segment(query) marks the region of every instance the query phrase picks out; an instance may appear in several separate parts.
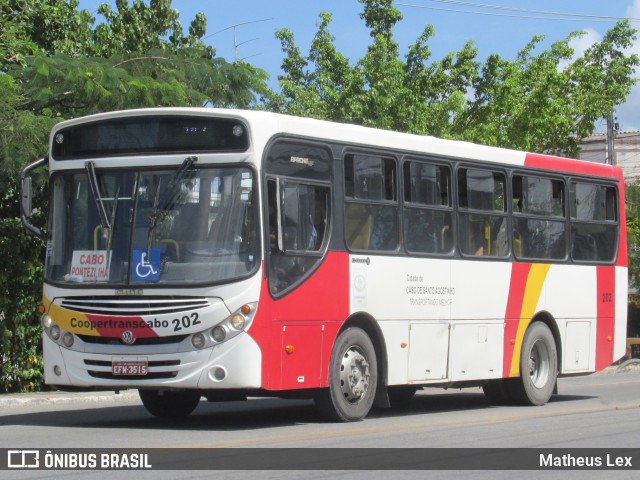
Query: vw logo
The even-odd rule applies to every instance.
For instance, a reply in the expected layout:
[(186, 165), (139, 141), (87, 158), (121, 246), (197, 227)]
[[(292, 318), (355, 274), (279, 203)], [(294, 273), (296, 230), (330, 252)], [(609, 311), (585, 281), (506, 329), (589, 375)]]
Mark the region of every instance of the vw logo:
[(134, 343), (136, 339), (135, 338), (132, 331), (128, 330), (127, 330), (122, 333), (121, 338), (123, 342), (124, 343), (130, 345)]

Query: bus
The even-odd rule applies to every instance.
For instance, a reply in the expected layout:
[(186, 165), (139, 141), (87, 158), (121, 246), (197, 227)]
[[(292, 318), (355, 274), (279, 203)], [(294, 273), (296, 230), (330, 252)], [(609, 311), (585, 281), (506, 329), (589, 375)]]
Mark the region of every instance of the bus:
[[(218, 401), (267, 396), (314, 399), (319, 410), (335, 421), (361, 421), (373, 407), (389, 407), (409, 401), (420, 388), (481, 387), (489, 402), (544, 405), (557, 390), (557, 378), (601, 371), (625, 354), (627, 295), (627, 255), (623, 172), (614, 166), (266, 112), (203, 108), (157, 108), (105, 113), (62, 122), (52, 129), (48, 155), (21, 170), (23, 225), (46, 242), (42, 327), (45, 383), (61, 390), (136, 390), (149, 413), (161, 417), (189, 416), (201, 400)], [(31, 224), (32, 199), (31, 172), (46, 165), (49, 175), (49, 215), (46, 229)]]

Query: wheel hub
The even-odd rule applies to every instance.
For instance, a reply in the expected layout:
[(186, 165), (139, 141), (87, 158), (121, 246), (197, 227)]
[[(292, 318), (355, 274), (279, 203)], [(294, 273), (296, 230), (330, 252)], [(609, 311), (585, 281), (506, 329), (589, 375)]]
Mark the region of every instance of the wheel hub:
[(360, 350), (355, 347), (351, 347), (345, 353), (342, 359), (340, 374), (340, 384), (342, 393), (345, 399), (350, 403), (357, 403), (364, 397), (369, 387), (370, 370), (367, 360)]
[(544, 342), (538, 341), (534, 343), (534, 344), (529, 357), (528, 368), (529, 366), (529, 374), (534, 385), (539, 388), (542, 388), (546, 383), (550, 374), (550, 363), (548, 350)]

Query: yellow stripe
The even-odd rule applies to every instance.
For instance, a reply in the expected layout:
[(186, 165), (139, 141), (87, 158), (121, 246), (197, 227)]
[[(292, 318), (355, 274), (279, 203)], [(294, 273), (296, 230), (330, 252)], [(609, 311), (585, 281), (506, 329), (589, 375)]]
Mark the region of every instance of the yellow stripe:
[[(94, 336), (98, 336), (101, 334), (96, 330), (88, 327), (88, 319), (85, 314), (78, 312), (74, 312), (63, 308), (55, 304), (51, 303), (48, 312), (55, 323), (65, 330), (73, 333)], [(72, 319), (75, 326), (72, 326)]]
[(528, 275), (520, 318), (517, 331), (511, 364), (510, 376), (515, 377), (519, 375), (519, 362), (524, 334), (530, 321), (535, 313), (540, 297), (546, 276), (550, 268), (550, 264), (533, 264)]

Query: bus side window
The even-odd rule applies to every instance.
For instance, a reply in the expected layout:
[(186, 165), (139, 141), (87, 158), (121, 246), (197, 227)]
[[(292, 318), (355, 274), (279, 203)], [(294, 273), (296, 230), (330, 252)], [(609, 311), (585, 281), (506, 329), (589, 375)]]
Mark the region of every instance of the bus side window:
[(425, 160), (415, 160), (405, 161), (403, 167), (404, 191), (404, 210), (403, 214), (404, 224), (404, 240), (407, 251), (411, 253), (424, 254), (449, 254), (452, 250), (452, 210), (451, 183), (451, 171), (448, 165), (435, 164)]
[(506, 178), (504, 173), (490, 170), (462, 168), (458, 172), (458, 201), (460, 209), (458, 219), (460, 246), (463, 254), (473, 256), (506, 257), (509, 253), (509, 243), (507, 239), (507, 213), (505, 196), (506, 192)]
[(270, 260), (269, 265), (269, 281), (270, 289), (273, 294), (279, 294), (288, 290), (303, 280), (321, 260), (323, 250), (327, 244), (330, 186), (308, 184), (292, 180), (270, 179), (267, 184), (268, 223)]
[(566, 257), (565, 238), (564, 184), (562, 180), (533, 175), (514, 175), (512, 178), (513, 206), (514, 253), (517, 258), (527, 258), (547, 260), (561, 260)]
[(582, 262), (610, 262), (615, 258), (617, 241), (617, 195), (614, 187), (580, 182), (572, 182), (570, 187), (571, 205), (571, 255), (574, 260)]
[(375, 155), (351, 154), (345, 156), (344, 166), (345, 194), (347, 199), (345, 210), (345, 238), (348, 248), (360, 250), (393, 251), (397, 249), (399, 237), (398, 228), (398, 209), (396, 163), (394, 159)]

